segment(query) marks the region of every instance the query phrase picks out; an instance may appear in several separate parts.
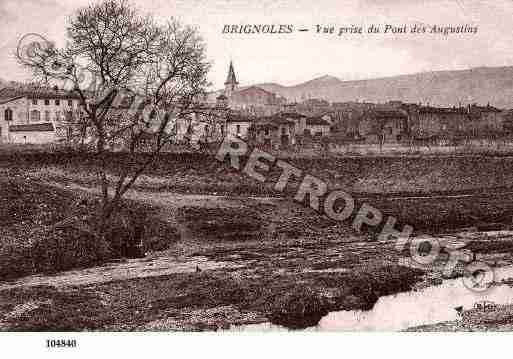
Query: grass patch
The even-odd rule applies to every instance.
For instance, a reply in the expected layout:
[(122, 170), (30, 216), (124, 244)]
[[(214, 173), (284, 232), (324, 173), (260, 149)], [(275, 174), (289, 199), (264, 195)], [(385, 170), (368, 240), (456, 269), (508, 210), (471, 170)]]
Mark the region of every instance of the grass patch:
[(136, 230), (143, 228), (142, 236), (144, 250), (164, 250), (179, 237), (175, 229), (160, 219), (159, 210), (150, 206), (128, 201), (121, 211), (114, 217), (104, 240), (94, 236), (91, 228), (94, 224), (91, 219), (98, 205), (97, 198), (43, 185), (18, 173), (14, 173), (0, 180), (1, 191), (0, 198), (0, 281), (36, 273), (47, 273), (100, 264), (108, 260), (129, 255), (129, 242)]
[(513, 252), (513, 241), (507, 240), (475, 240), (468, 243), (464, 248), (470, 250), (474, 253), (504, 253)]
[(109, 318), (101, 318), (105, 311), (100, 299), (97, 295), (82, 289), (63, 292), (48, 286), (39, 286), (27, 288), (17, 288), (0, 292), (1, 304), (0, 309), (4, 313), (4, 320), (10, 331), (69, 331), (97, 329), (108, 323)]
[(256, 210), (247, 208), (213, 208), (191, 207), (186, 207), (181, 209), (181, 216), (182, 221), (188, 224), (190, 230), (194, 231), (197, 235), (209, 239), (218, 239), (230, 241), (233, 240), (245, 240), (265, 236), (266, 228), (265, 223)]

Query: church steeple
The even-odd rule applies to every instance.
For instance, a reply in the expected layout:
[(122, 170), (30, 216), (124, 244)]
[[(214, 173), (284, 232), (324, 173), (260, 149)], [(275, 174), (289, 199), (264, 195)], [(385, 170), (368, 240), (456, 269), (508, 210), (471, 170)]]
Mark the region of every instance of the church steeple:
[(229, 97), (230, 97), (233, 92), (236, 91), (238, 84), (235, 73), (232, 61), (230, 61), (229, 69), (227, 78), (225, 84), (225, 95)]

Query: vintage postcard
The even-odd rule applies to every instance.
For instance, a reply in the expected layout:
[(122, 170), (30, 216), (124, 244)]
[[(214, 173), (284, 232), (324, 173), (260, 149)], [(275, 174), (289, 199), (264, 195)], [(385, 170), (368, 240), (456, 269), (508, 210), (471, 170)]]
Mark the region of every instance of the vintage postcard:
[[(513, 332), (513, 2), (456, 0), (259, 0), (0, 0), (0, 331), (7, 332), (215, 332), (219, 334), (341, 332)], [(45, 335), (46, 349), (72, 349), (81, 343), (72, 333), (66, 336)]]

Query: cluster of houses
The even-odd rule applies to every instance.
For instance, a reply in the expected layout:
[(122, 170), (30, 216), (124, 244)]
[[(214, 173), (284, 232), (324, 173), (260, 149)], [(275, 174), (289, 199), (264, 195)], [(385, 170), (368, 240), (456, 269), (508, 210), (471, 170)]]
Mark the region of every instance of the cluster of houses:
[[(359, 102), (329, 103), (324, 100), (310, 99), (297, 103), (289, 103), (282, 97), (255, 86), (240, 88), (235, 74), (234, 65), (230, 63), (224, 90), (212, 93), (200, 101), (203, 107), (214, 113), (216, 132), (206, 130), (212, 124), (207, 122), (202, 126), (196, 126), (200, 133), (193, 137), (198, 141), (214, 142), (227, 135), (241, 138), (269, 148), (287, 148), (291, 146), (306, 146), (310, 143), (352, 141), (367, 143), (399, 143), (413, 139), (438, 140), (454, 137), (476, 138), (482, 136), (499, 136), (513, 129), (513, 118), (512, 114), (489, 105), (483, 106), (474, 105), (451, 107), (438, 107), (394, 101), (383, 104), (363, 103)], [(19, 86), (0, 90), (0, 142), (43, 144), (69, 140), (73, 130), (72, 124), (77, 117), (83, 116), (79, 95), (54, 88)], [(190, 129), (190, 123), (181, 124), (181, 137), (185, 136)], [(196, 119), (202, 122), (199, 114)]]
[(254, 86), (240, 89), (233, 65), (230, 63), (224, 91), (216, 96), (214, 101), (207, 99), (220, 115), (222, 122), (222, 134), (239, 137), (245, 140), (251, 141), (255, 144), (270, 148), (284, 148), (305, 143), (305, 141), (314, 141), (330, 136), (332, 126), (331, 117), (327, 115), (308, 115), (297, 111), (295, 104), (290, 104), (282, 97), (261, 88)]
[(290, 103), (276, 95), (257, 87), (239, 88), (233, 65), (230, 64), (224, 91), (216, 97), (216, 107), (228, 109), (231, 114), (226, 116), (226, 133), (253, 140), (257, 143), (263, 143), (272, 147), (284, 147), (297, 144), (304, 145), (309, 142), (304, 139), (311, 139), (315, 142), (324, 139), (328, 142), (399, 143), (409, 142), (413, 140), (430, 141), (441, 144), (459, 138), (499, 137), (509, 131), (508, 124), (513, 118), (511, 113), (494, 107), (490, 105), (482, 106), (475, 104), (465, 106), (443, 107), (393, 101), (383, 104), (359, 102), (330, 103), (321, 99), (306, 99), (299, 103)]
[[(505, 132), (504, 126), (508, 113), (489, 105), (483, 106), (473, 105), (453, 107), (441, 107), (425, 106), (418, 104), (407, 104), (399, 102), (390, 102), (382, 105), (373, 105), (358, 116), (356, 121), (342, 120), (341, 123), (346, 123), (345, 131), (341, 131), (346, 138), (363, 141), (367, 143), (399, 143), (414, 140), (430, 139), (434, 142), (446, 142), (450, 140), (465, 138), (469, 139), (476, 138), (500, 136)], [(354, 128), (349, 128), (352, 123)]]
[(303, 143), (306, 141), (317, 141), (328, 137), (331, 133), (331, 123), (328, 118), (306, 116), (296, 112), (281, 112), (268, 116), (255, 116), (237, 112), (232, 112), (228, 114), (225, 123), (225, 134), (238, 137), (269, 148), (285, 148)]
[[(177, 142), (188, 136), (196, 141), (214, 142), (227, 135), (239, 137), (272, 148), (282, 148), (298, 144), (300, 138), (316, 140), (330, 135), (332, 123), (329, 116), (307, 116), (293, 110), (284, 99), (272, 93), (257, 87), (239, 88), (233, 66), (231, 63), (224, 91), (209, 102), (208, 98), (199, 99), (200, 112), (191, 119), (183, 119), (177, 126)], [(40, 144), (70, 141), (76, 128), (76, 118), (85, 115), (81, 109), (83, 105), (78, 95), (61, 89), (29, 86), (19, 86), (0, 90), (0, 141), (12, 143), (31, 144)], [(209, 112), (216, 116), (205, 116), (205, 112)], [(196, 133), (188, 134), (192, 127)], [(216, 131), (207, 130), (209, 126)], [(216, 123), (212, 125), (212, 117)]]

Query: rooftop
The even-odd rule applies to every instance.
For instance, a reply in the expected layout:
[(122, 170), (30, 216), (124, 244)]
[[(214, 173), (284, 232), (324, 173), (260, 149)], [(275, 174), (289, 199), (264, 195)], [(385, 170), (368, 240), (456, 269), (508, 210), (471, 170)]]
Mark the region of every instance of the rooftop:
[(326, 126), (330, 126), (330, 123), (322, 118), (320, 117), (310, 117), (306, 119), (306, 125), (317, 125)]
[(9, 126), (9, 132), (50, 132), (54, 131), (54, 128), (52, 123), (42, 123), (40, 124), (33, 124), (13, 125)]
[(254, 122), (255, 118), (254, 116), (246, 115), (248, 114), (243, 114), (235, 112), (230, 112), (227, 117), (227, 122)]
[(273, 130), (278, 129), (278, 125), (274, 124), (270, 122), (261, 122), (259, 123), (254, 123), (252, 126), (252, 128), (254, 128), (258, 130), (264, 130), (268, 129)]
[(426, 113), (447, 114), (464, 114), (468, 112), (466, 108), (460, 107), (439, 107), (427, 106), (423, 106), (419, 108), (419, 113)]
[(288, 118), (297, 119), (306, 117), (306, 116), (299, 113), (293, 112), (283, 112), (279, 114), (279, 115), (284, 118)]
[(8, 102), (14, 99), (21, 98), (25, 97), (31, 99), (80, 99), (80, 96), (78, 94), (68, 91), (46, 87), (21, 86), (19, 87), (7, 87), (1, 90), (0, 91), (0, 101)]
[(368, 112), (368, 113), (371, 117), (388, 119), (399, 118), (403, 119), (408, 117), (406, 113), (404, 111), (391, 109), (373, 109)]

